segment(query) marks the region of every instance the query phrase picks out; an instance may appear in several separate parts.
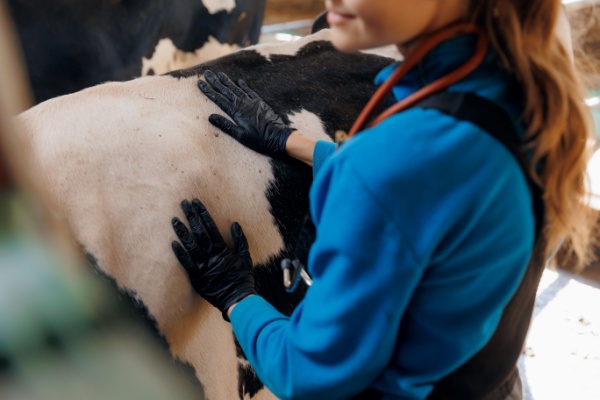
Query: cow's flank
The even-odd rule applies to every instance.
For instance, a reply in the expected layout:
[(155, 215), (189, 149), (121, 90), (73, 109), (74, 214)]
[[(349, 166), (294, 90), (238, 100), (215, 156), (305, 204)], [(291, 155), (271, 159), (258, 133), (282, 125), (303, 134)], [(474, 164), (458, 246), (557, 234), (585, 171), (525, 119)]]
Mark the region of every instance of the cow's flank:
[(169, 222), (174, 215), (184, 218), (179, 208), (181, 199), (201, 198), (229, 242), (229, 225), (237, 220), (246, 232), (255, 268), (259, 293), (287, 315), (302, 297), (302, 289), (292, 296), (284, 291), (279, 263), (282, 258), (290, 255), (308, 205), (307, 196), (312, 174), (310, 168), (289, 158), (271, 159), (247, 149), (208, 123), (208, 115), (222, 112), (198, 90), (196, 82), (205, 70), (223, 71), (235, 79), (242, 78), (286, 120), (298, 128), (319, 138), (330, 138), (337, 129), (348, 130), (362, 107), (374, 91), (373, 78), (391, 59), (368, 54), (336, 52), (328, 41), (329, 32), (325, 30), (294, 43), (277, 46), (261, 46), (240, 51), (194, 68), (163, 76), (152, 76), (121, 83), (108, 83), (44, 102), (20, 115), (26, 144), (34, 160), (32, 174), (57, 216), (65, 221), (78, 243), (95, 258), (99, 270), (114, 280), (121, 290), (131, 293), (142, 303), (166, 340), (173, 355), (194, 367), (209, 399), (230, 399), (239, 398), (272, 399), (273, 395), (262, 387), (235, 344), (230, 326), (221, 315), (194, 292), (171, 250), (170, 243), (176, 238)]

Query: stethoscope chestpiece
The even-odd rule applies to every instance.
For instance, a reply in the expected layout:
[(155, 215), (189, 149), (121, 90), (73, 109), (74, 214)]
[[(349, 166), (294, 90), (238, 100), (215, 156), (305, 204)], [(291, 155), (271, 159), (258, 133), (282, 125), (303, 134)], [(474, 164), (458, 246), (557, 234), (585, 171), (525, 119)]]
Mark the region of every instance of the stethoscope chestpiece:
[(297, 287), (300, 280), (303, 280), (306, 285), (310, 287), (312, 284), (312, 279), (306, 270), (304, 266), (298, 259), (292, 260), (286, 258), (281, 262), (281, 266), (283, 273), (283, 283), (285, 288), (288, 293), (291, 293), (295, 291)]

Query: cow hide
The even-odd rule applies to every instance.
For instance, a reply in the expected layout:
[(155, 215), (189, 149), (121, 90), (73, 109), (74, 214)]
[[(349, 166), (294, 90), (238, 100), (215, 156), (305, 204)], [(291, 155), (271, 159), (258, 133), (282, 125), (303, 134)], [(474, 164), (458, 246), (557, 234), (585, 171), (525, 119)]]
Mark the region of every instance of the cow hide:
[(252, 47), (195, 67), (162, 76), (152, 76), (121, 83), (108, 83), (44, 102), (18, 116), (18, 122), (22, 125), (23, 139), (32, 159), (31, 173), (56, 216), (64, 222), (100, 272), (114, 280), (120, 290), (131, 294), (145, 309), (166, 341), (173, 356), (193, 367), (208, 399), (270, 399), (274, 396), (258, 381), (235, 342), (230, 325), (221, 319), (221, 314), (194, 292), (171, 250), (170, 243), (176, 238), (169, 223), (174, 215), (183, 218), (179, 206), (182, 199), (202, 199), (228, 242), (230, 224), (237, 220), (246, 232), (255, 267), (258, 292), (285, 314), (290, 314), (304, 293), (287, 294), (283, 288), (279, 264), (281, 259), (290, 255), (308, 205), (308, 192), (312, 175), (310, 168), (289, 158), (271, 159), (247, 149), (208, 123), (208, 115), (222, 112), (197, 89), (197, 79), (208, 69), (225, 72), (234, 79), (242, 78), (289, 123), (314, 137), (329, 140), (336, 130), (348, 130), (361, 109), (375, 90), (373, 80), (377, 72), (394, 60), (367, 53), (339, 53), (329, 43), (329, 31), (325, 30), (293, 43)]

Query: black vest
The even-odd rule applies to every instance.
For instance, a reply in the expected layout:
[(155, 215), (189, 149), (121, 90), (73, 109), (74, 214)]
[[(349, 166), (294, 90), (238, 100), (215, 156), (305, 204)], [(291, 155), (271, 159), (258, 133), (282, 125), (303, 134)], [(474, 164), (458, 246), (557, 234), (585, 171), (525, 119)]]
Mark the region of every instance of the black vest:
[[(546, 263), (545, 254), (545, 242), (542, 232), (544, 221), (544, 206), (541, 189), (529, 176), (527, 160), (522, 152), (522, 142), (510, 117), (503, 109), (491, 101), (471, 93), (449, 92), (441, 92), (425, 99), (414, 106), (434, 109), (460, 120), (471, 122), (494, 137), (508, 149), (518, 161), (525, 176), (532, 194), (536, 226), (536, 237), (535, 246), (525, 274), (517, 290), (503, 311), (499, 324), (488, 343), (477, 353), (457, 369), (434, 384), (434, 388), (427, 399), (486, 400), (499, 400), (507, 398), (519, 376), (517, 366), (518, 359), (523, 346), (533, 313), (537, 288)], [(352, 399), (376, 400), (382, 396), (371, 388)]]

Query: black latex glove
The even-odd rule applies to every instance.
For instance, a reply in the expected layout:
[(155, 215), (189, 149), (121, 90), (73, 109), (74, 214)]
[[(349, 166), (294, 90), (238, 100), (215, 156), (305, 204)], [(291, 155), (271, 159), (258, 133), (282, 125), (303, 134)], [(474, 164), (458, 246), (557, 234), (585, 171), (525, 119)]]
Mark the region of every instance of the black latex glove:
[(236, 222), (232, 224), (231, 229), (235, 250), (231, 251), (225, 243), (213, 220), (203, 204), (195, 198), (191, 203), (185, 199), (181, 204), (182, 209), (188, 221), (191, 231), (176, 217), (172, 219), (172, 225), (181, 243), (173, 240), (172, 245), (174, 253), (188, 274), (191, 283), (196, 292), (221, 311), (224, 319), (228, 322), (227, 312), (229, 307), (251, 294), (256, 294), (254, 276), (247, 241), (240, 225)]
[(201, 91), (224, 111), (235, 123), (220, 115), (215, 114), (209, 115), (209, 122), (234, 138), (247, 147), (257, 152), (267, 155), (286, 155), (285, 145), (289, 136), (295, 129), (288, 127), (277, 113), (254, 92), (246, 84), (243, 80), (238, 80), (237, 85), (231, 81), (228, 76), (220, 72), (216, 74), (207, 70), (204, 75), (206, 82), (198, 80), (198, 86)]

